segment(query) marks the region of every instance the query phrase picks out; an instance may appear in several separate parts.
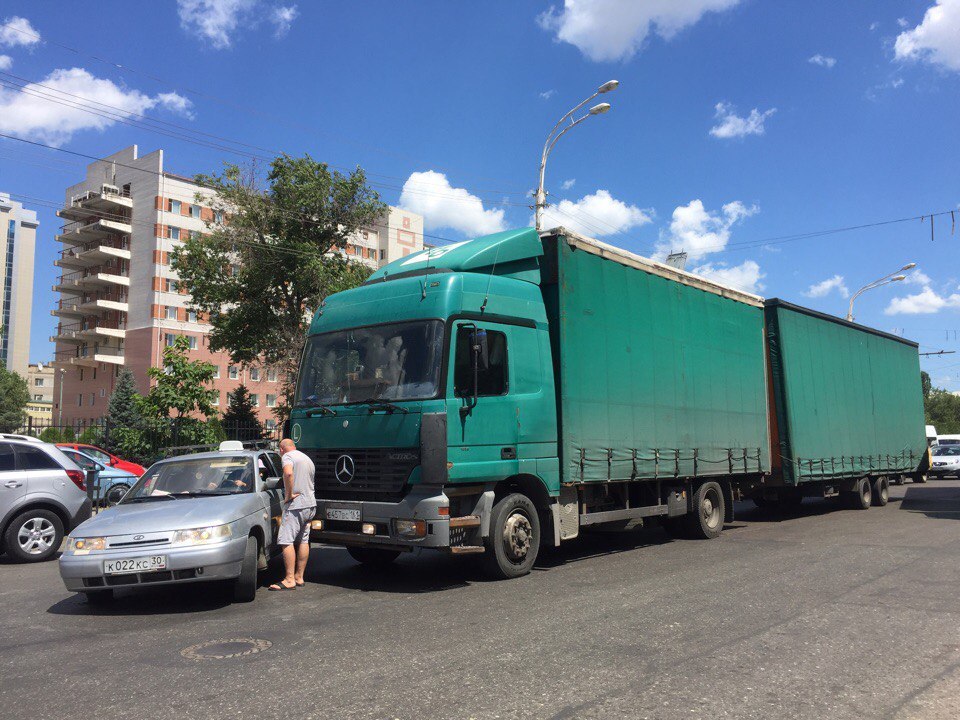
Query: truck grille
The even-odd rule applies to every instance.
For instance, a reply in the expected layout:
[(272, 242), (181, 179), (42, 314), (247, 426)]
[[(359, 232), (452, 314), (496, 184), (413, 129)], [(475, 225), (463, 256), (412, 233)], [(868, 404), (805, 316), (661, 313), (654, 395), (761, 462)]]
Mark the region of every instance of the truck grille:
[[(420, 461), (419, 448), (339, 448), (335, 449), (303, 449), (315, 464), (315, 493), (318, 499), (346, 500), (397, 501), (406, 494), (408, 477)], [(338, 461), (343, 455), (349, 457), (353, 464), (353, 475), (347, 483), (337, 477)]]

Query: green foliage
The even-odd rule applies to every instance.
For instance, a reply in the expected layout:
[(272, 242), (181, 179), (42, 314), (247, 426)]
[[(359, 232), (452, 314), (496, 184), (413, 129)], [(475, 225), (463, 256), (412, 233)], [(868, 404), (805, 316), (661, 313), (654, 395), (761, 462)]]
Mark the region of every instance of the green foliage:
[(59, 429), (55, 427), (47, 427), (40, 433), (39, 438), (41, 441), (49, 443), (58, 443), (63, 442), (63, 438)]
[(235, 391), (229, 394), (229, 409), (223, 414), (222, 422), (227, 438), (241, 441), (262, 439), (264, 431), (251, 400), (249, 390), (242, 384), (237, 387)]
[(110, 397), (107, 414), (107, 422), (114, 427), (136, 427), (141, 421), (138, 405), (139, 395), (137, 391), (134, 375), (129, 369), (124, 368), (120, 374), (113, 392)]
[(8, 371), (4, 366), (0, 365), (0, 432), (14, 433), (18, 431), (25, 422), (25, 408), (29, 400), (29, 392), (26, 380), (16, 373)]
[(86, 444), (96, 445), (98, 446), (101, 444), (103, 437), (102, 427), (98, 425), (92, 425), (83, 430), (79, 437), (78, 442)]
[[(236, 165), (227, 166), (222, 175), (198, 176), (198, 182), (217, 191), (217, 211), (229, 221), (210, 224), (208, 234), (194, 235), (173, 252), (173, 266), (192, 299), (192, 307), (209, 315), (212, 328), (209, 338), (211, 350), (227, 350), (236, 364), (263, 362), (284, 374), (296, 372), (311, 315), (327, 295), (359, 285), (369, 274), (369, 269), (332, 251), (343, 248), (360, 228), (374, 224), (387, 208), (366, 182), (365, 173), (359, 168), (346, 176), (307, 156), (298, 159), (283, 155), (272, 162), (264, 191)], [(289, 397), (293, 388), (285, 381), (284, 393)]]
[(189, 358), (189, 339), (184, 336), (178, 336), (173, 345), (164, 348), (162, 368), (148, 368), (148, 376), (155, 381), (148, 394), (138, 403), (140, 413), (144, 418), (165, 419), (172, 416), (179, 419), (195, 413), (205, 416), (215, 415), (216, 411), (212, 404), (218, 393), (209, 388), (216, 372), (216, 365), (202, 361), (194, 361)]
[(76, 438), (76, 434), (72, 427), (68, 426), (63, 428), (60, 433), (61, 438), (60, 442), (69, 443), (75, 442)]
[(935, 426), (938, 435), (951, 434), (960, 434), (960, 397), (940, 388), (933, 388), (925, 399), (925, 407), (926, 423)]
[(924, 399), (928, 398), (932, 389), (932, 383), (931, 379), (929, 375), (926, 371), (921, 371), (921, 380), (922, 392)]

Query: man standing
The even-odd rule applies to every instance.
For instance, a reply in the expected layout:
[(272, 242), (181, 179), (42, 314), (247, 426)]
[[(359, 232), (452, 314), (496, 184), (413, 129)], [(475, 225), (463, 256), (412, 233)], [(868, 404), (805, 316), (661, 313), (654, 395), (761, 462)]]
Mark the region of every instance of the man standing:
[(309, 457), (297, 449), (293, 441), (289, 439), (282, 439), (281, 444), (284, 491), (284, 507), (278, 535), (278, 544), (282, 547), (282, 551), (286, 574), (281, 581), (270, 586), (268, 590), (275, 591), (292, 590), (304, 584), (304, 571), (308, 561), (310, 525), (316, 511), (314, 488), (315, 466)]

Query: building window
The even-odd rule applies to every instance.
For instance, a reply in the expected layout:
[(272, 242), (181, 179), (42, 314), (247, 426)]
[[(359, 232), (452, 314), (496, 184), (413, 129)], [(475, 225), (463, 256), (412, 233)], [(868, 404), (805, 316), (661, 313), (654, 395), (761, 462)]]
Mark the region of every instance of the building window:
[(217, 365), (214, 369), (213, 379), (219, 379), (220, 377), (220, 367), (218, 366)]
[(177, 320), (178, 316), (177, 307), (173, 306), (167, 306), (165, 310), (165, 318), (169, 320)]
[(43, 378), (35, 378), (35, 382), (34, 383), (35, 387), (41, 387), (45, 384)]
[(196, 204), (192, 204), (190, 207), (190, 217), (198, 219), (201, 217), (201, 210), (200, 206)]
[(228, 375), (229, 379), (233, 380), (237, 380), (239, 376), (239, 372), (237, 366), (230, 365), (228, 369)]
[(386, 250), (382, 249), (380, 251), (380, 260), (386, 259), (385, 258), (385, 251)]
[(250, 394), (250, 399), (252, 407), (259, 407), (259, 402), (258, 395), (256, 394)]
[(265, 426), (267, 430), (271, 430), (271, 431), (275, 429), (277, 424), (275, 419), (270, 418), (266, 420)]
[(258, 382), (260, 379), (260, 370), (256, 367), (252, 367), (249, 371), (249, 379), (254, 382)]
[(215, 211), (214, 215), (214, 219), (216, 223), (221, 224), (223, 221), (223, 215), (222, 211), (217, 210), (219, 211)]
[(166, 333), (164, 337), (165, 341), (165, 347), (174, 347), (176, 339), (176, 335), (170, 333)]
[(34, 396), (34, 400), (37, 401), (41, 401), (44, 399), (43, 398), (42, 394), (35, 394)]
[(266, 404), (268, 408), (272, 408), (276, 406), (276, 395), (272, 394), (266, 394)]
[(79, 393), (77, 397), (78, 403), (78, 407), (82, 407), (83, 405), (83, 397), (82, 393)]
[(169, 227), (169, 238), (175, 240), (179, 240), (181, 231), (179, 227)]
[(181, 201), (177, 200), (170, 199), (168, 202), (168, 210), (173, 213), (177, 214), (181, 214), (182, 210), (182, 205)]
[(211, 403), (214, 407), (219, 407), (220, 403), (220, 395), (218, 392), (215, 397), (213, 399)]
[(267, 378), (268, 382), (277, 382), (277, 371), (274, 367), (267, 370)]
[(91, 407), (94, 406), (95, 402), (95, 393), (91, 393), (90, 396), (90, 405)]
[(188, 311), (187, 316), (187, 320), (192, 323), (196, 323), (197, 321), (197, 313), (194, 311)]

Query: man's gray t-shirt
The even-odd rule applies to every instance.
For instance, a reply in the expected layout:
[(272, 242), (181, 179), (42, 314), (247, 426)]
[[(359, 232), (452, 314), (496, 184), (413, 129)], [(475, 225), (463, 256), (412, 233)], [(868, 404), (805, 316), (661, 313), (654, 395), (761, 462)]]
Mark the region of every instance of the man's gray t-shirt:
[(311, 459), (305, 454), (298, 450), (290, 450), (282, 456), (282, 467), (292, 466), (293, 476), (293, 483), (292, 494), (300, 494), (292, 500), (288, 507), (290, 510), (315, 507), (316, 501), (314, 491), (314, 484), (315, 466)]

